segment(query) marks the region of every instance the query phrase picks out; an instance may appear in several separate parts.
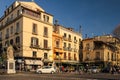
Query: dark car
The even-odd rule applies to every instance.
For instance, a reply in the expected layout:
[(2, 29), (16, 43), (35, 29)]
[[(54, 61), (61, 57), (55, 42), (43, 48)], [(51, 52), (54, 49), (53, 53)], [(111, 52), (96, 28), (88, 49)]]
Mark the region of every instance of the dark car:
[(110, 71), (110, 67), (106, 67), (102, 69), (101, 68), (101, 72), (105, 73), (109, 73)]

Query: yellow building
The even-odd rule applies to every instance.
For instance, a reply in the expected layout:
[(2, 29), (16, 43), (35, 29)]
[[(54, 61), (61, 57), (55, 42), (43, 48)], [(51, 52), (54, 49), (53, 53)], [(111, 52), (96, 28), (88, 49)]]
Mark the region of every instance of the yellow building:
[(102, 35), (104, 36), (99, 36), (92, 38), (88, 38), (83, 40), (83, 63), (86, 64), (90, 65), (90, 66), (94, 65), (102, 67), (109, 65), (109, 64), (114, 65), (119, 65), (119, 58), (120, 54), (119, 53), (119, 49), (118, 45), (120, 44), (119, 41), (120, 40), (110, 35)]
[(12, 45), (14, 48), (14, 53), (16, 61), (17, 66), (15, 67), (21, 70), (22, 69), (29, 68), (30, 70), (35, 69), (39, 66), (43, 65), (42, 61), (43, 62), (51, 62), (53, 61), (52, 54), (52, 41), (53, 21), (53, 17), (51, 14), (47, 13), (39, 6), (34, 2), (33, 2), (16, 1), (6, 9), (3, 16), (0, 19), (0, 46), (2, 46), (1, 49), (1, 53), (6, 51), (2, 49), (5, 49), (3, 48), (9, 47), (7, 46)]
[(53, 56), (54, 62), (58, 64), (58, 66), (62, 66), (61, 65), (65, 67), (67, 67), (71, 65), (75, 65), (74, 66), (79, 63), (80, 60), (79, 59), (80, 52), (79, 49), (80, 51), (79, 46), (80, 48), (79, 44), (80, 44), (82, 40), (82, 36), (81, 34), (76, 32), (71, 28), (66, 28), (60, 25), (56, 25), (54, 26), (53, 37)]

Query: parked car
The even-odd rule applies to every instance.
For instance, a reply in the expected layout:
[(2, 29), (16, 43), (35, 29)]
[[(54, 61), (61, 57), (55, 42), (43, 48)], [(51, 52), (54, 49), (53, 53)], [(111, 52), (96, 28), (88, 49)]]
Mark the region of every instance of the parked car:
[(110, 71), (110, 67), (106, 67), (102, 69), (101, 72), (105, 73), (109, 73)]
[(41, 68), (36, 70), (36, 72), (40, 74), (45, 73), (51, 73), (52, 74), (56, 72), (56, 69), (54, 67), (50, 66), (45, 66), (41, 67)]
[(93, 66), (87, 70), (90, 72), (93, 73), (98, 73), (99, 71), (98, 67), (97, 66)]

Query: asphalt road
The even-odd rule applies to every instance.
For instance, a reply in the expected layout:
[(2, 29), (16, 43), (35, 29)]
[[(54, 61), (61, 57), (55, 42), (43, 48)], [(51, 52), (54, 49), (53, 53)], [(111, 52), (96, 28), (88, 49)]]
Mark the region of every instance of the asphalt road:
[(104, 74), (100, 73), (96, 74), (83, 74), (81, 75), (77, 73), (66, 73), (52, 74), (43, 74), (29, 73), (18, 73), (16, 74), (6, 74), (0, 75), (0, 80), (120, 80), (120, 74), (113, 74), (115, 75), (111, 74)]

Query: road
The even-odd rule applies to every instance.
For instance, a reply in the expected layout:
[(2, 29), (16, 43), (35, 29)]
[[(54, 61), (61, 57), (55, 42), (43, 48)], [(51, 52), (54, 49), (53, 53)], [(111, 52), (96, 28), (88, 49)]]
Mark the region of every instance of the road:
[(120, 80), (120, 74), (113, 74), (115, 75), (111, 74), (105, 74), (101, 73), (95, 74), (83, 74), (81, 75), (77, 73), (66, 73), (52, 74), (43, 74), (29, 73), (18, 73), (16, 74), (6, 74), (0, 75), (0, 80)]

